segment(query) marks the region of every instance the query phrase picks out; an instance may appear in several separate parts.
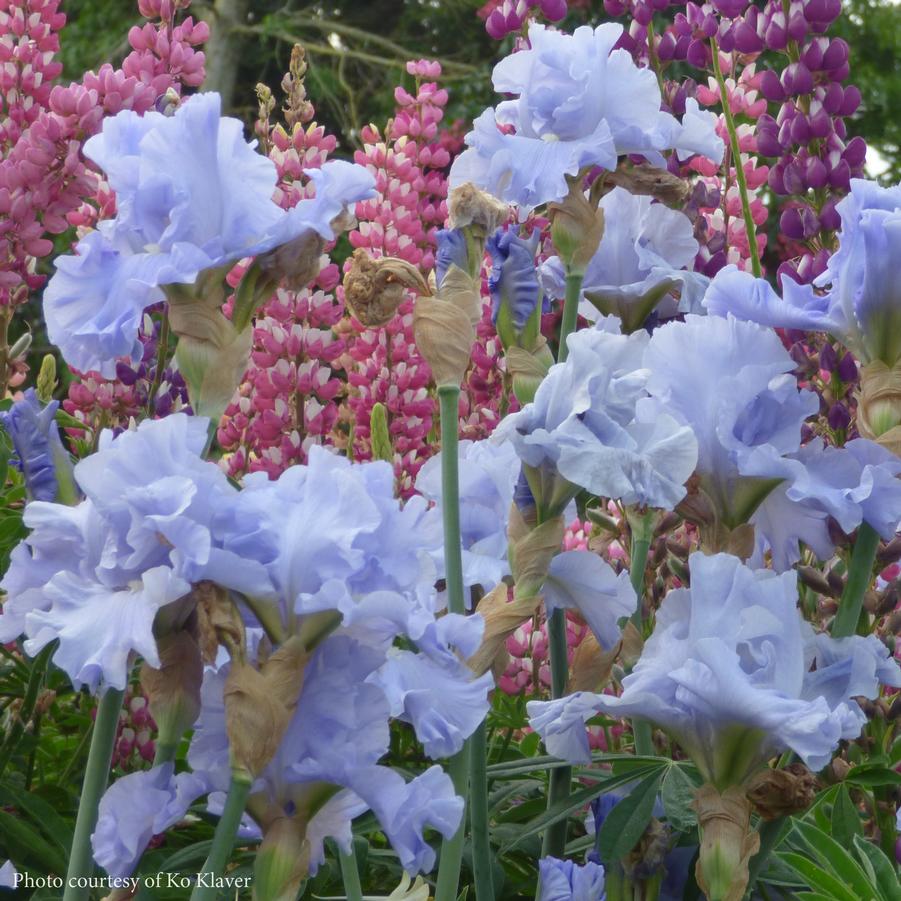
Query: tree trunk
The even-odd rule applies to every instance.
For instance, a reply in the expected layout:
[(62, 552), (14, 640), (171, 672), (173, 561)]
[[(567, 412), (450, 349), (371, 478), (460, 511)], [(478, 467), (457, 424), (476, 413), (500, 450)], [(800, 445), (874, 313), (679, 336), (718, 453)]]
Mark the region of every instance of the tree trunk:
[(206, 61), (206, 76), (203, 85), (204, 90), (217, 92), (221, 95), (223, 113), (227, 112), (233, 105), (238, 66), (241, 56), (242, 35), (234, 27), (246, 21), (248, 9), (248, 0), (215, 0), (207, 19), (211, 32), (210, 38), (205, 47)]

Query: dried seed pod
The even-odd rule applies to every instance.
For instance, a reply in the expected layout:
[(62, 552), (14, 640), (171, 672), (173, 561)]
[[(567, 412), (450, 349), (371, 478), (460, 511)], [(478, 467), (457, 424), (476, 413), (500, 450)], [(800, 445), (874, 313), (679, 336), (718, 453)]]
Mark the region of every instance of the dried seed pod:
[(802, 763), (794, 763), (783, 769), (767, 769), (756, 776), (749, 785), (747, 795), (758, 814), (766, 820), (771, 820), (799, 813), (811, 806), (818, 789), (818, 779)]
[(428, 285), (420, 270), (406, 261), (392, 257), (372, 258), (361, 248), (354, 251), (351, 266), (344, 277), (345, 302), (353, 315), (366, 327), (382, 327), (393, 319), (408, 289), (424, 296), (431, 294)]
[(461, 228), (474, 227), (480, 230), (483, 235), (490, 235), (509, 217), (509, 206), (491, 195), (479, 189), (471, 183), (466, 183), (451, 190), (448, 200), (449, 224), (451, 228)]

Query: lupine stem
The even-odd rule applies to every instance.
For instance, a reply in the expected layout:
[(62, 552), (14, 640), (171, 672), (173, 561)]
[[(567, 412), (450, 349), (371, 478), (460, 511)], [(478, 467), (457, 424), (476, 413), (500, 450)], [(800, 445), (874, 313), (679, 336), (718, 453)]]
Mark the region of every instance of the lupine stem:
[[(643, 623), (643, 596), (644, 578), (648, 554), (653, 531), (653, 514), (635, 514), (629, 518), (631, 529), (630, 572), (630, 580), (637, 597), (637, 605), (632, 621), (641, 634)], [(635, 749), (636, 754), (643, 756), (653, 756), (655, 752), (650, 724), (646, 720), (636, 719), (632, 722)]]
[(107, 786), (113, 750), (125, 690), (107, 688), (98, 705), (72, 842), (63, 901), (78, 901), (89, 898), (90, 891), (88, 887), (76, 887), (77, 880), (87, 882), (94, 868), (90, 839), (96, 824), (99, 802)]
[[(234, 768), (224, 808), (216, 827), (212, 846), (205, 862), (198, 875), (216, 877), (222, 874), (231, 855), (241, 820), (252, 784), (252, 778), (247, 771)], [(198, 884), (191, 893), (191, 901), (215, 901), (220, 891), (212, 886)]]
[(567, 337), (576, 330), (578, 318), (578, 309), (584, 275), (569, 273), (565, 275), (565, 290), (564, 305), (559, 335), (559, 344), (557, 358), (557, 362), (564, 362), (568, 357)]
[(486, 728), (484, 720), (470, 738), (470, 821), (474, 882), (476, 901), (493, 901), (494, 893), (491, 863), (491, 853), (489, 837), (487, 759)]
[[(461, 534), (460, 529), (458, 439), (459, 386), (446, 384), (438, 387), (441, 435), (442, 511), (443, 515), (445, 570), (448, 608), (449, 613), (463, 614), (465, 610), (463, 587)], [(465, 835), (466, 812), (465, 807), (459, 829), (451, 838), (443, 839), (435, 897), (435, 901), (456, 901)], [(468, 795), (470, 747), (468, 741), (459, 753), (449, 761), (448, 768), (456, 791), (466, 802)]]
[(362, 887), (353, 842), (351, 842), (350, 850), (346, 853), (339, 849), (339, 860), (346, 901), (362, 901)]
[(835, 639), (855, 635), (860, 618), (864, 596), (871, 580), (874, 563), (879, 543), (879, 534), (865, 521), (859, 528), (852, 555), (847, 580), (831, 630), (832, 635)]
[(761, 264), (756, 239), (756, 229), (751, 210), (747, 183), (742, 163), (740, 146), (735, 123), (729, 102), (727, 89), (719, 61), (719, 48), (715, 39), (711, 39), (712, 58), (715, 77), (719, 88), (724, 118), (729, 136), (732, 161), (735, 167), (736, 179), (738, 185), (749, 248), (750, 260), (754, 276), (759, 278), (762, 274)]

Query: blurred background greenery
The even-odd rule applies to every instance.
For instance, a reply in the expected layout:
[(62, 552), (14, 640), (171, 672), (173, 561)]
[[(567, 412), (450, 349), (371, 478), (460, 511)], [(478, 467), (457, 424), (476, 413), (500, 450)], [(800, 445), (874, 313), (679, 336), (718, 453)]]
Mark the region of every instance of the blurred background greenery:
[[(491, 101), (490, 70), (497, 58), (509, 50), (509, 41), (499, 44), (488, 37), (477, 13), (484, 0), (246, 0), (195, 0), (190, 12), (209, 21), (214, 33), (208, 47), (207, 88), (222, 92), (227, 109), (251, 122), (256, 110), (254, 86), (261, 81), (276, 89), (287, 67), (292, 45), (299, 42), (305, 46), (309, 63), (308, 88), (320, 123), (337, 136), (345, 153), (359, 145), (360, 129), (370, 122), (384, 124), (394, 108), (394, 86), (413, 82), (403, 69), (407, 59), (436, 58), (444, 66), (443, 86), (449, 90), (448, 122), (460, 118), (466, 126)], [(830, 33), (843, 36), (851, 46), (851, 81), (861, 89), (864, 101), (850, 128), (864, 137), (872, 149), (867, 163), (871, 174), (891, 183), (901, 180), (901, 70), (901, 6), (894, 0), (844, 0), (845, 13)], [(61, 48), (67, 76), (72, 78), (107, 61), (116, 62), (128, 52), (127, 31), (139, 21), (136, 5), (128, 0), (64, 0), (62, 5), (69, 18)], [(572, 10), (567, 26), (606, 18), (601, 0), (587, 0)]]

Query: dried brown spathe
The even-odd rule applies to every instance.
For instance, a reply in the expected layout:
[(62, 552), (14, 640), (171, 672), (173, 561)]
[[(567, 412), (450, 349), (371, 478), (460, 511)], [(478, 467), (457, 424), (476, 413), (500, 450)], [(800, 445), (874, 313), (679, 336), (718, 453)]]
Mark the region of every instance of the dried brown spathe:
[(732, 786), (722, 793), (709, 783), (699, 789), (693, 806), (697, 813), (701, 837), (700, 855), (696, 868), (697, 883), (709, 898), (718, 901), (742, 901), (748, 883), (750, 858), (758, 851), (760, 842), (758, 833), (750, 828), (751, 803), (746, 796), (743, 788)]

